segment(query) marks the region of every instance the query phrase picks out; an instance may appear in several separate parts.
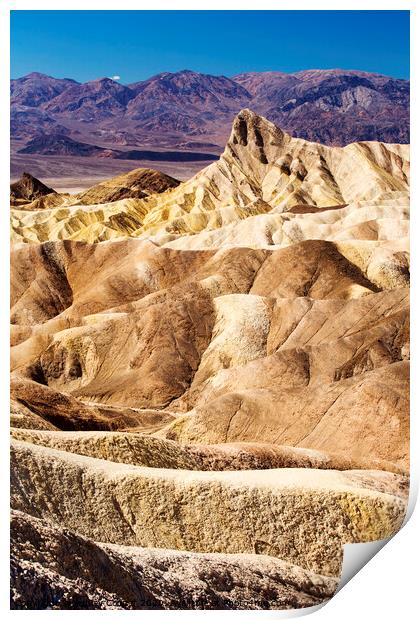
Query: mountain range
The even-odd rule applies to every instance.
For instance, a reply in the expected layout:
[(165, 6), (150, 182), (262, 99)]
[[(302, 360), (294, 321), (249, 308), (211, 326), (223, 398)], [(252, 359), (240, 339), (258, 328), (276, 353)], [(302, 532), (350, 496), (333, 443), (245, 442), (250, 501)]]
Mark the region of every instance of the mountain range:
[(368, 72), (336, 70), (310, 70), (287, 74), (282, 72), (244, 73), (231, 77), (208, 75), (188, 70), (161, 73), (146, 80), (124, 85), (108, 78), (80, 83), (70, 79), (56, 79), (36, 72), (11, 81), (11, 104), (12, 138), (24, 143), (36, 135), (68, 135), (76, 141), (104, 147), (117, 144), (123, 147), (150, 145), (163, 148), (172, 147), (219, 152), (227, 139), (234, 116), (245, 106), (279, 125), (291, 135), (331, 145), (342, 145), (361, 140), (409, 143), (409, 81)]

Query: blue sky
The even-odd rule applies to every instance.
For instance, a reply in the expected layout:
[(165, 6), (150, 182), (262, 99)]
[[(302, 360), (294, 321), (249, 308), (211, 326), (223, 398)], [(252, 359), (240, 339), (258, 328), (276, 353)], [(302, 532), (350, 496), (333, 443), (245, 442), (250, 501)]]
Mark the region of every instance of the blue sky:
[(241, 72), (274, 70), (290, 72), (311, 68), (335, 68), (367, 70), (402, 78), (409, 78), (409, 11), (11, 11), (11, 73), (14, 78), (36, 71), (59, 77), (71, 77), (81, 82), (106, 76), (120, 76), (122, 84), (147, 78), (159, 72), (189, 69), (206, 73), (231, 76)]

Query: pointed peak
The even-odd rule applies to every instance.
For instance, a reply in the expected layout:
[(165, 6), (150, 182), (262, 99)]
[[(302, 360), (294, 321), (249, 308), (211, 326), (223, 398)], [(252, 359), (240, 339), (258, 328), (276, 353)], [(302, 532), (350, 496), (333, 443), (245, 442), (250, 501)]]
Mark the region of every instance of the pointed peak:
[(107, 85), (117, 86), (121, 86), (121, 88), (124, 88), (124, 85), (120, 84), (120, 82), (109, 77), (104, 77), (98, 78), (84, 83), (86, 84)]
[(229, 143), (234, 144), (238, 144), (242, 146), (255, 146), (260, 149), (268, 139), (276, 138), (279, 141), (283, 141), (285, 133), (279, 128), (264, 117), (247, 108), (243, 108), (236, 116), (233, 122), (232, 130)]
[(108, 77), (101, 77), (91, 81), (101, 83), (111, 83), (115, 81)]
[(39, 196), (48, 194), (55, 193), (55, 190), (47, 186), (38, 179), (29, 173), (24, 171), (20, 179), (10, 185), (10, 195), (12, 203), (16, 200), (23, 200), (30, 201)]
[(248, 108), (244, 108), (238, 112), (234, 120), (234, 121), (238, 119), (245, 121), (248, 123), (255, 123), (265, 125), (274, 129), (283, 131), (273, 123), (263, 116), (259, 114)]
[(27, 78), (50, 78), (51, 80), (51, 76), (48, 75), (40, 72), (35, 71), (29, 73), (22, 77)]
[(240, 110), (236, 116), (236, 118), (245, 119), (252, 118), (260, 116), (249, 108), (244, 108)]

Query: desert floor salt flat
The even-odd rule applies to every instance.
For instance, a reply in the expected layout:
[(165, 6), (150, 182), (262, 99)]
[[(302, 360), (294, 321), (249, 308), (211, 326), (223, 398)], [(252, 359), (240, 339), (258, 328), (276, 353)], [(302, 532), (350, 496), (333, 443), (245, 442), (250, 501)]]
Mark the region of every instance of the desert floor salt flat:
[[(334, 148), (293, 137), (247, 108), (234, 118), (231, 134), (221, 158), (185, 182), (142, 168), (76, 194), (52, 193), (29, 175), (13, 186), (12, 225), (12, 410), (13, 604), (15, 608), (152, 609), (291, 609), (315, 605), (333, 596), (340, 575), (343, 543), (378, 540), (398, 531), (406, 511), (409, 464), (408, 370), (409, 366), (408, 293), (409, 146), (369, 142)], [(69, 550), (82, 558), (83, 578), (67, 560)], [(126, 575), (116, 581), (108, 578), (124, 562)]]

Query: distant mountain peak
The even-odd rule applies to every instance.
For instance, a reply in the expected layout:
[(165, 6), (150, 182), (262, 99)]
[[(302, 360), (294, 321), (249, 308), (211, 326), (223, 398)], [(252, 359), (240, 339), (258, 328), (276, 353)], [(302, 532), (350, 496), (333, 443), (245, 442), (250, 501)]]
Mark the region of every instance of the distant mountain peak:
[[(95, 80), (91, 80), (90, 82), (95, 83), (105, 83), (118, 84), (118, 82), (117, 81), (105, 76), (106, 77), (96, 78)], [(123, 85), (120, 86), (124, 87)]]
[(24, 76), (24, 78), (45, 78), (56, 79), (48, 75), (43, 73), (34, 71)]
[(43, 81), (49, 81), (58, 83), (63, 82), (67, 82), (73, 84), (78, 84), (78, 82), (72, 78), (57, 78), (41, 72), (34, 71), (27, 74), (18, 78), (11, 79), (12, 82), (17, 82), (25, 80), (33, 80), (35, 79)]
[(67, 78), (63, 79), (56, 78), (37, 72), (33, 72), (21, 78), (11, 80), (11, 104), (22, 105), (29, 107), (38, 107), (54, 98), (69, 88), (78, 84), (76, 81)]

